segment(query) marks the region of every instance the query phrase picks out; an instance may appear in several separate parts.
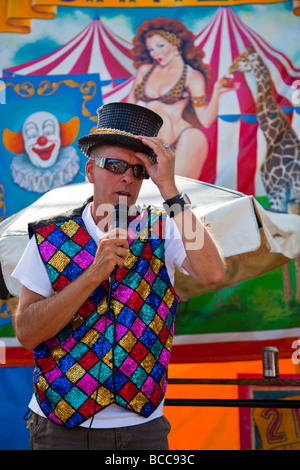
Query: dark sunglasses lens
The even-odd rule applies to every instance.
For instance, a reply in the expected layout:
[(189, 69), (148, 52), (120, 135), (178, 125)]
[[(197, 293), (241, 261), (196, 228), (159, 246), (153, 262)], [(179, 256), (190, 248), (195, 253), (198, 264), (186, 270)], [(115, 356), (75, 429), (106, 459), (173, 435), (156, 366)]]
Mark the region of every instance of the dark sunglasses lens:
[(133, 171), (134, 176), (137, 178), (141, 179), (145, 179), (149, 178), (149, 176), (147, 172), (145, 167), (141, 165), (131, 165), (124, 161), (123, 160), (107, 159), (105, 163), (105, 168), (115, 173), (122, 174), (124, 173), (131, 167)]
[(129, 166), (128, 165), (126, 162), (119, 160), (107, 160), (106, 163), (106, 168), (115, 173), (121, 174), (125, 173)]
[(134, 165), (133, 168), (133, 172), (134, 176), (140, 179), (148, 179), (149, 177), (148, 173), (147, 172), (145, 167), (141, 165)]

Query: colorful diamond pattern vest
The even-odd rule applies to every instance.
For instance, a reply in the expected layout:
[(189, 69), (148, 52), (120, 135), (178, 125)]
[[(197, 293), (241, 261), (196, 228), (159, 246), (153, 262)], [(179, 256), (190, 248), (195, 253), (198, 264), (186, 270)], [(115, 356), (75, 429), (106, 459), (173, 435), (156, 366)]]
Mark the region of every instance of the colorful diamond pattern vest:
[[(88, 419), (96, 412), (113, 403), (146, 417), (150, 416), (163, 399), (167, 384), (167, 371), (171, 350), (178, 299), (170, 282), (164, 260), (164, 240), (161, 236), (164, 213), (151, 210), (140, 213), (134, 221), (140, 231), (138, 236), (129, 240), (130, 249), (123, 268), (118, 269), (112, 288), (111, 308), (107, 311), (107, 298), (108, 282), (99, 285), (74, 316), (70, 323), (55, 336), (35, 348), (34, 390), (37, 400), (44, 414), (56, 423), (72, 428)], [(55, 218), (51, 221), (42, 221), (29, 225), (29, 233), (36, 236), (40, 254), (46, 266), (54, 292), (58, 292), (80, 275), (93, 261), (97, 246), (85, 228), (81, 215), (83, 207), (69, 214)], [(144, 230), (146, 220), (149, 228)]]

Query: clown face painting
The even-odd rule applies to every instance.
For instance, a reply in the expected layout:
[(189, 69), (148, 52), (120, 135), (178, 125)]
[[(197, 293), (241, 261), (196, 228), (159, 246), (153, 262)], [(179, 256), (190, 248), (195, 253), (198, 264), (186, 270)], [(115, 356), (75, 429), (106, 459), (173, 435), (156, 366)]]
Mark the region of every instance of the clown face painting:
[(56, 117), (48, 112), (41, 111), (33, 114), (25, 120), (22, 131), (24, 143), (25, 151), (32, 164), (37, 167), (46, 168), (50, 167), (55, 164), (57, 159), (61, 145), (61, 143), (59, 123)]
[(79, 120), (76, 116), (66, 123), (61, 123), (54, 114), (44, 111), (39, 111), (30, 115), (26, 118), (20, 131), (16, 132), (5, 129), (3, 133), (3, 142), (6, 148), (15, 155), (11, 163), (11, 171), (14, 182), (27, 191), (31, 191), (42, 193), (71, 182), (79, 171), (80, 164), (76, 149), (70, 144), (76, 139), (79, 129)]

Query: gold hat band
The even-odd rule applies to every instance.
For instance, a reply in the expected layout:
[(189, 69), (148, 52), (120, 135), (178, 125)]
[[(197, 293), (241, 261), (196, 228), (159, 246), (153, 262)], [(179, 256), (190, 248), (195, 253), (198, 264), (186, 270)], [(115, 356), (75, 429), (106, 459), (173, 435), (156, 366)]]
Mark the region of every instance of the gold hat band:
[(112, 128), (98, 128), (94, 130), (93, 134), (98, 134), (96, 133), (103, 134), (114, 134), (123, 135), (128, 137), (137, 138), (138, 136), (128, 132)]

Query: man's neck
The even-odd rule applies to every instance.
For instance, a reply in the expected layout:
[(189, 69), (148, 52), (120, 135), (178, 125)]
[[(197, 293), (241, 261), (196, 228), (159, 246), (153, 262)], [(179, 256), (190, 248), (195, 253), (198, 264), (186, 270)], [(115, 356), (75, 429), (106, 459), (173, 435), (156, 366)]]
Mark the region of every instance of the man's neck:
[(105, 233), (109, 231), (109, 229), (113, 226), (114, 222), (112, 211), (112, 206), (107, 204), (108, 205), (100, 205), (96, 206), (94, 201), (93, 201), (90, 208), (91, 214), (94, 221), (97, 226), (101, 231)]

